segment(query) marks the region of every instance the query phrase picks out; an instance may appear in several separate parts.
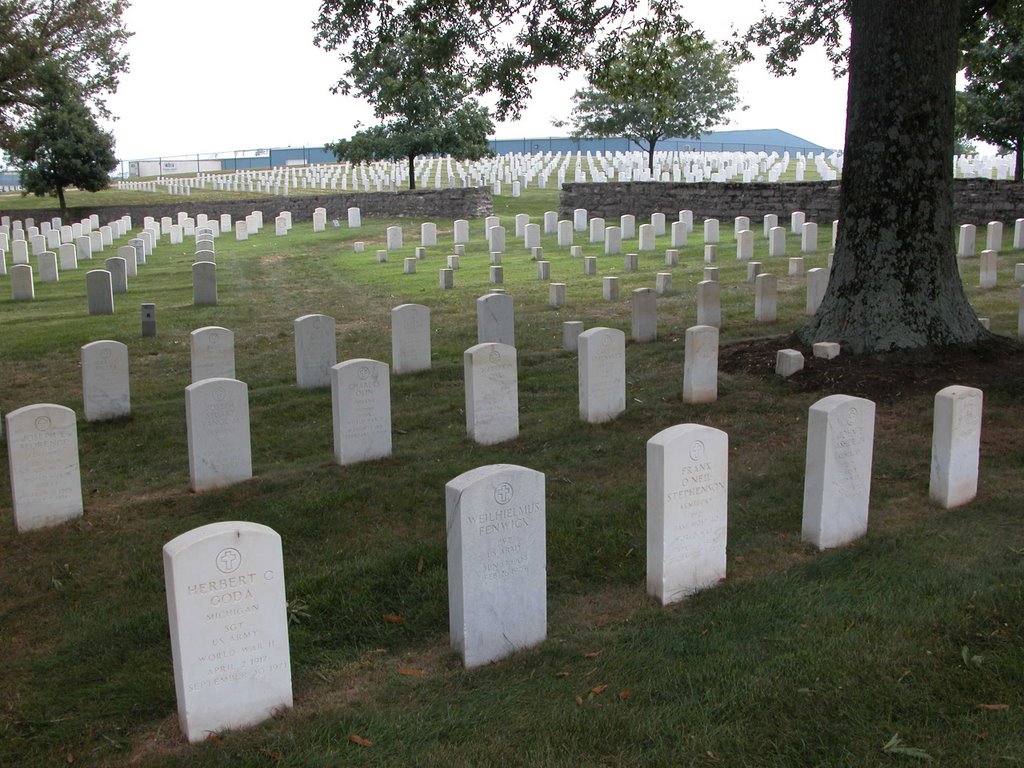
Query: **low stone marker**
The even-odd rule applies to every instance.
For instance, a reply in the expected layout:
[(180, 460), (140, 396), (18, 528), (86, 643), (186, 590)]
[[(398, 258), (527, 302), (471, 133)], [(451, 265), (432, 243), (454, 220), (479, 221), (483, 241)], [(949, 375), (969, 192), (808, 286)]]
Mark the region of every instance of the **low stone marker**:
[(109, 420), (130, 416), (131, 412), (128, 348), (124, 343), (110, 340), (101, 340), (81, 346), (80, 357), (82, 380), (84, 415), (87, 422)]
[(227, 328), (216, 326), (208, 326), (191, 331), (190, 338), (191, 377), (192, 384), (210, 378), (220, 378), (235, 379), (234, 333)]
[(55, 404), (33, 404), (6, 413), (5, 422), (14, 520), (17, 531), (22, 532), (59, 524), (82, 516), (83, 510), (76, 419), (74, 410)]
[(449, 290), (454, 288), (454, 269), (450, 268), (441, 268), (439, 271), (439, 286), (441, 290)]
[(163, 548), (164, 574), (176, 695), (180, 727), (189, 742), (199, 742), (216, 733), (259, 723), (292, 706), (292, 696), (286, 599), (281, 537), (267, 526), (246, 522), (219, 522), (193, 529), (166, 543)]
[(983, 394), (980, 389), (960, 386), (949, 386), (939, 391), (935, 397), (929, 494), (931, 499), (947, 509), (968, 503), (976, 497), (977, 493)]
[(683, 382), (683, 401), (687, 403), (708, 403), (717, 401), (717, 387), (719, 332), (718, 328), (707, 325), (697, 325), (687, 329), (685, 339)]
[(410, 303), (394, 307), (391, 312), (392, 369), (396, 375), (431, 369), (431, 342), (430, 309), (423, 305)]
[(817, 342), (812, 345), (813, 357), (823, 359), (832, 359), (838, 356), (841, 350), (840, 344), (833, 342)]
[(320, 314), (309, 314), (297, 318), (293, 323), (295, 342), (296, 382), (300, 389), (327, 387), (331, 385), (331, 368), (337, 363), (336, 322), (334, 318)]
[(345, 361), (331, 368), (334, 456), (336, 464), (343, 465), (392, 456), (392, 434), (389, 366), (382, 362), (362, 358)]
[(803, 354), (800, 351), (791, 349), (783, 349), (777, 351), (775, 373), (784, 378), (788, 378), (797, 372), (803, 369), (805, 361)]
[(566, 291), (567, 285), (564, 283), (550, 283), (549, 288), (548, 306), (555, 308), (564, 306), (566, 302)]
[(597, 424), (612, 420), (625, 411), (625, 334), (620, 330), (602, 327), (595, 327), (578, 334), (578, 368), (579, 408), (580, 418), (589, 423)]
[(647, 591), (664, 605), (676, 602), (698, 591), (715, 585), (726, 576), (727, 511), (728, 501), (728, 435), (720, 430), (696, 424), (681, 424), (663, 430), (647, 441)]
[(193, 285), (193, 302), (195, 306), (214, 306), (218, 303), (217, 286), (217, 264), (211, 261), (199, 261), (194, 263), (192, 267)]
[(490, 445), (516, 438), (519, 433), (517, 366), (517, 353), (514, 347), (501, 343), (488, 342), (477, 344), (464, 352), (465, 408), (467, 434), (473, 441), (483, 445)]
[(476, 299), (477, 317), (477, 338), (478, 344), (493, 342), (515, 347), (514, 306), (513, 296), (505, 294), (489, 294)]
[(656, 276), (655, 292), (659, 295), (664, 295), (671, 292), (672, 288), (672, 273), (668, 272), (657, 272), (655, 278)]
[(717, 256), (717, 245), (711, 244), (704, 245), (704, 262), (707, 264), (712, 264), (716, 262)]
[(792, 257), (788, 259), (788, 276), (793, 277), (799, 277), (804, 275), (804, 257)]
[(86, 273), (86, 285), (88, 312), (90, 315), (101, 314), (113, 314), (114, 310), (113, 299), (112, 276), (108, 270), (91, 270)]
[(447, 551), (450, 634), (451, 648), (460, 655), (466, 668), (477, 667), (542, 643), (546, 637), (546, 515), (544, 474), (521, 466), (499, 464), (482, 467), (463, 473), (446, 484)]
[(196, 492), (230, 485), (250, 479), (252, 475), (248, 391), (244, 382), (226, 378), (209, 378), (190, 385), (185, 388), (186, 419), (191, 489)]
[(620, 279), (616, 276), (604, 276), (602, 279), (602, 292), (604, 300), (609, 301), (618, 301), (620, 294)]
[(802, 539), (822, 549), (841, 546), (863, 536), (867, 531), (872, 465), (875, 404), (871, 400), (845, 395), (831, 395), (817, 401), (809, 408), (803, 510)]
[(584, 325), (582, 321), (564, 321), (562, 324), (562, 345), (564, 350), (574, 352), (578, 351), (578, 340), (579, 336), (584, 330)]

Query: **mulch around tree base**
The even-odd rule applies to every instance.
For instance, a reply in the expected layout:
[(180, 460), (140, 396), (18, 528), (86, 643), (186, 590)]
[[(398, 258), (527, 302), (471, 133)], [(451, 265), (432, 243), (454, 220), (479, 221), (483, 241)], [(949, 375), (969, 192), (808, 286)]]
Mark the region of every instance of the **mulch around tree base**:
[(728, 373), (742, 373), (766, 379), (779, 378), (775, 373), (776, 355), (779, 349), (795, 349), (803, 353), (805, 360), (804, 368), (784, 381), (795, 392), (819, 391), (823, 394), (846, 394), (864, 397), (877, 402), (894, 402), (911, 395), (932, 394), (949, 385), (973, 386), (987, 392), (996, 390), (1024, 397), (1024, 345), (1005, 337), (996, 337), (976, 345), (954, 346), (859, 355), (842, 354), (830, 360), (815, 358), (811, 348), (799, 343), (793, 335), (733, 344), (720, 349), (719, 370)]

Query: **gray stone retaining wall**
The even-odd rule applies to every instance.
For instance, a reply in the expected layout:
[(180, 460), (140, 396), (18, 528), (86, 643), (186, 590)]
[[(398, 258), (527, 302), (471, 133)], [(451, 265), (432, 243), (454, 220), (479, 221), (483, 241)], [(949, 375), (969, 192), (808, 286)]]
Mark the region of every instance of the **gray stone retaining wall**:
[[(140, 225), (147, 215), (159, 220), (163, 216), (175, 217), (178, 212), (184, 211), (193, 216), (203, 212), (212, 218), (229, 213), (235, 220), (258, 210), (262, 211), (266, 222), (272, 226), (275, 217), (282, 211), (291, 211), (293, 221), (311, 221), (314, 208), (325, 207), (329, 219), (347, 220), (347, 207), (360, 207), (362, 216), (434, 218), (467, 218), (489, 215), (493, 212), (492, 190), (487, 187), (472, 188), (407, 190), (376, 193), (350, 193), (261, 198), (245, 200), (227, 199), (222, 201), (204, 200), (116, 206), (82, 206), (69, 208), (69, 221), (77, 221), (95, 213), (104, 223), (126, 214), (132, 217), (133, 224)], [(34, 218), (37, 222), (59, 216), (59, 209), (33, 209), (28, 210), (3, 211), (15, 219)]]
[[(560, 217), (570, 219), (575, 208), (586, 209), (591, 217), (616, 218), (624, 214), (646, 215), (661, 211), (674, 221), (679, 210), (692, 209), (695, 219), (716, 218), (725, 220), (745, 214), (758, 222), (766, 213), (775, 213), (787, 221), (791, 211), (804, 211), (809, 221), (826, 223), (838, 218), (839, 188), (838, 182), (756, 183), (656, 183), (633, 182), (629, 183), (568, 183), (563, 185), (560, 200)], [(957, 223), (985, 224), (992, 219), (1010, 223), (1024, 215), (1024, 184), (973, 179), (955, 180), (954, 191), (954, 218)]]

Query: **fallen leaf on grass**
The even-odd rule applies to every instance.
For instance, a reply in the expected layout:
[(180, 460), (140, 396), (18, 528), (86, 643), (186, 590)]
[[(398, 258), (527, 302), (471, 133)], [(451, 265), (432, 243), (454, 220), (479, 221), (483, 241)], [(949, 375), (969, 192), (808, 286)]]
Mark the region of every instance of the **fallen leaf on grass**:
[(280, 761), (282, 754), (278, 751), (271, 751), (261, 747), (258, 751), (261, 754), (265, 755), (274, 761)]
[(372, 746), (372, 742), (356, 734), (351, 734), (348, 740), (353, 743), (362, 747), (368, 747)]
[(631, 694), (631, 690), (627, 689), (623, 689), (625, 690), (620, 691), (618, 695), (620, 699), (624, 699), (628, 698)]
[(996, 704), (977, 704), (976, 709), (988, 711), (1001, 711), (1009, 709), (1009, 704)]
[(422, 573), (424, 569), (424, 561), (423, 557), (420, 557), (418, 561), (417, 567), (417, 571), (418, 573)]
[(900, 755), (914, 758), (926, 761), (930, 761), (933, 758), (925, 751), (915, 747), (907, 746), (897, 732), (882, 748), (883, 753), (893, 755)]
[(582, 655), (584, 658), (595, 658), (601, 655), (602, 651), (598, 650), (594, 651), (584, 652)]
[(598, 695), (604, 692), (608, 688), (608, 684), (598, 685), (593, 687), (590, 692), (593, 695)]
[(69, 764), (74, 763), (75, 759), (73, 755), (69, 752), (66, 756), (66, 762)]
[(556, 673), (556, 677), (558, 677), (562, 678), (570, 676), (570, 672), (565, 671), (561, 671), (561, 672)]
[(400, 675), (409, 676), (425, 676), (426, 672), (423, 670), (413, 668), (399, 667), (398, 666), (397, 671)]
[(219, 745), (223, 743), (223, 741), (216, 733), (211, 732), (207, 736), (205, 740), (209, 743), (211, 743)]
[(383, 618), (385, 622), (396, 624), (400, 624), (404, 623), (405, 619), (403, 616), (395, 614), (383, 614)]
[(575, 701), (578, 706), (582, 706), (583, 704), (583, 700), (581, 696), (577, 695), (575, 698)]

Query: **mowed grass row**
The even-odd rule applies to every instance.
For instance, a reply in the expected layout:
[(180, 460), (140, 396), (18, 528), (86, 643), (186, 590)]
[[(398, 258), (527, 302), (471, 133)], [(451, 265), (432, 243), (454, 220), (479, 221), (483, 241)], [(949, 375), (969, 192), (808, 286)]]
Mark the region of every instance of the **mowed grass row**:
[[(869, 536), (844, 549), (819, 554), (799, 541), (807, 407), (826, 393), (797, 392), (780, 380), (722, 373), (718, 403), (694, 407), (680, 402), (684, 334), (695, 321), (695, 284), (702, 278), (703, 246), (695, 232), (677, 268), (664, 267), (665, 237), (632, 274), (600, 245), (583, 244), (585, 255), (598, 255), (599, 277), (584, 277), (581, 262), (543, 238), (553, 280), (568, 284), (568, 307), (552, 310), (529, 255), (514, 236), (512, 214), (557, 209), (557, 192), (530, 190), (522, 197), (495, 200), (508, 232), (504, 288), (515, 297), (521, 430), (517, 441), (480, 447), (465, 438), (462, 351), (476, 343), (475, 299), (489, 289), (482, 220), (475, 220), (454, 291), (439, 291), (437, 274), (451, 245), (430, 248), (416, 275), (402, 275), (402, 260), (418, 243), (418, 220), (366, 221), (362, 228), (313, 234), (307, 221), (281, 239), (269, 228), (247, 242), (218, 239), (219, 306), (191, 306), (191, 245), (159, 245), (110, 316), (87, 316), (82, 268), (38, 289), (35, 303), (10, 302), (8, 278), (0, 278), (0, 356), (5, 374), (0, 410), (53, 401), (81, 411), (79, 347), (105, 337), (129, 344), (133, 416), (121, 422), (78, 425), (86, 514), (79, 522), (31, 534), (14, 534), (7, 472), (0, 477), (2, 689), (7, 693), (0, 718), (0, 763), (14, 765), (90, 764), (101, 765), (899, 765), (915, 760), (901, 749), (921, 749), (942, 765), (1011, 765), (1024, 754), (1024, 641), (1024, 536), (1020, 381), (985, 391), (980, 498), (963, 509), (943, 511), (927, 503), (932, 397), (914, 396), (878, 404)], [(189, 747), (177, 727), (160, 547), (185, 530), (223, 519), (268, 524), (283, 536), (296, 707), (273, 721)], [(468, 673), (448, 650), (444, 483), (466, 470), (500, 461), (525, 465), (547, 474), (549, 639), (542, 647)], [(715, 426), (730, 436), (729, 576), (726, 582), (677, 606), (661, 609), (645, 596), (645, 442), (661, 429), (685, 421)], [(332, 464), (330, 391), (295, 388), (292, 320), (313, 311), (337, 318), (339, 360), (362, 356), (390, 362), (390, 309), (407, 301), (431, 307), (433, 368), (392, 379), (394, 457), (344, 468)], [(189, 493), (183, 388), (190, 382), (188, 332), (208, 324), (235, 331), (237, 377), (249, 384), (255, 479), (201, 495)], [(609, 425), (585, 425), (578, 420), (576, 358), (559, 346), (562, 321), (629, 329), (629, 291), (652, 286), (657, 271), (672, 271), (674, 292), (658, 299), (659, 341), (627, 347), (627, 412)], [(805, 286), (758, 239), (755, 256), (780, 277), (779, 322), (753, 323), (753, 287), (735, 253), (731, 221), (721, 221), (722, 344), (789, 333), (801, 322)], [(1013, 262), (1024, 257), (1009, 250), (1001, 260), (999, 288), (977, 290), (977, 259), (963, 261), (968, 294), (996, 332), (1015, 335), (1018, 286), (1012, 282)], [(378, 265), (374, 255), (391, 223), (404, 226), (406, 247)], [(139, 303), (157, 303), (158, 337), (139, 337)], [(601, 275), (622, 279), (621, 301), (601, 300)], [(822, 221), (821, 249), (805, 266), (825, 266), (829, 227)], [(452, 223), (439, 220), (439, 242), (451, 244)], [(374, 744), (364, 748), (348, 740), (354, 733)]]

